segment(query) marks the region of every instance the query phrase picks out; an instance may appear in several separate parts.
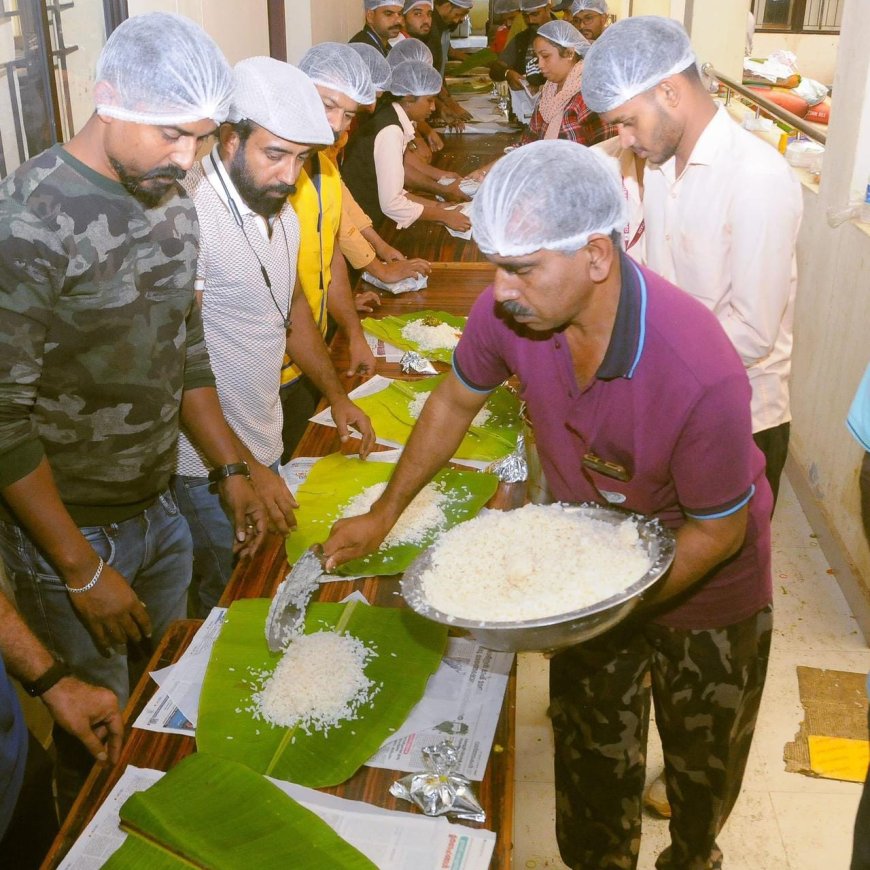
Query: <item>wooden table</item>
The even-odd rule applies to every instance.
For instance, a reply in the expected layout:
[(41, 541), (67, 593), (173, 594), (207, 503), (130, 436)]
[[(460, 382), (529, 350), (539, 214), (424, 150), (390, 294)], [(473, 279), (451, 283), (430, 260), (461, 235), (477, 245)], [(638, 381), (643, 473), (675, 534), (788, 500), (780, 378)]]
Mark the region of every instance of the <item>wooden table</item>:
[[(135, 689), (124, 712), (125, 742), (118, 765), (94, 767), (43, 865), (43, 870), (57, 867), (128, 765), (167, 770), (195, 750), (194, 738), (132, 729), (131, 725), (157, 688), (146, 673)], [(491, 282), (495, 269), (481, 258), (472, 242), (451, 247), (425, 227), (433, 228), (456, 243), (442, 227), (422, 225), (407, 251), (434, 261), (428, 288), (422, 292), (392, 296), (384, 293), (378, 315), (397, 314), (428, 308), (466, 315), (479, 294)], [(485, 827), (498, 833), (492, 865), (493, 870), (510, 870), (513, 821), (516, 669), (511, 674), (485, 778), (475, 789), (487, 815), (487, 823), (471, 827)], [(270, 536), (255, 557), (237, 568), (222, 598), (222, 607), (240, 598), (271, 597), (288, 570), (282, 537)], [(363, 766), (347, 783), (323, 791), (393, 809), (417, 811), (389, 795), (388, 787), (401, 773)], [(371, 603), (383, 606), (405, 606), (397, 594), (398, 578), (370, 578), (365, 580), (333, 582), (320, 586), (318, 601), (339, 601), (358, 588)], [(442, 165), (464, 167), (456, 171), (470, 172), (473, 152), (484, 155), (484, 163), (498, 155), (513, 137), (452, 137), (440, 158)], [(172, 625), (158, 647), (147, 670), (152, 671), (178, 661), (201, 623), (197, 620), (183, 620)], [(323, 456), (335, 452), (354, 452), (359, 442), (342, 445), (334, 428), (311, 425), (296, 450), (297, 456)], [(499, 507), (518, 506), (526, 500), (524, 485), (501, 486), (491, 504)], [(338, 373), (346, 369), (347, 345), (340, 334), (331, 348)], [(378, 360), (378, 373), (390, 377), (405, 377), (397, 365)], [(473, 262), (438, 262), (439, 256), (449, 249)], [(343, 378), (350, 391), (360, 380)]]

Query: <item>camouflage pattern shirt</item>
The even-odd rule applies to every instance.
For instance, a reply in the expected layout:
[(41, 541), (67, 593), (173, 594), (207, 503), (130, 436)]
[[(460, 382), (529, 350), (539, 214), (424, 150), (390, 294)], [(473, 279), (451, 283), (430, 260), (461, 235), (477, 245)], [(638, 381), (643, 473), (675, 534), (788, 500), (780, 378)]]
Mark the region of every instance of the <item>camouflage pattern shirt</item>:
[(194, 291), (198, 238), (197, 212), (180, 186), (154, 208), (145, 208), (121, 186), (89, 168), (57, 145), (23, 165), (0, 184), (0, 489), (24, 477), (46, 456), (66, 507), (80, 526), (122, 521), (138, 513), (168, 485), (178, 434), (182, 390), (214, 385)]

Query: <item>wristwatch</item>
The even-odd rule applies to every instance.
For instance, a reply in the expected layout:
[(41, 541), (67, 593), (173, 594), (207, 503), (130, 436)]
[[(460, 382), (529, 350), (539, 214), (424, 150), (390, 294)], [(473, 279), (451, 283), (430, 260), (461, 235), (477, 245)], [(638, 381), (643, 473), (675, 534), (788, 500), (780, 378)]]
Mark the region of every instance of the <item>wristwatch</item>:
[(217, 483), (224, 480), (229, 477), (237, 475), (242, 475), (249, 479), (250, 477), (249, 467), (245, 461), (242, 461), (217, 467), (208, 474), (208, 480), (212, 483)]
[(52, 665), (42, 675), (32, 682), (23, 682), (22, 686), (29, 696), (36, 698), (41, 696), (50, 689), (58, 682), (65, 677), (72, 676), (72, 672), (67, 664), (62, 659), (56, 659)]

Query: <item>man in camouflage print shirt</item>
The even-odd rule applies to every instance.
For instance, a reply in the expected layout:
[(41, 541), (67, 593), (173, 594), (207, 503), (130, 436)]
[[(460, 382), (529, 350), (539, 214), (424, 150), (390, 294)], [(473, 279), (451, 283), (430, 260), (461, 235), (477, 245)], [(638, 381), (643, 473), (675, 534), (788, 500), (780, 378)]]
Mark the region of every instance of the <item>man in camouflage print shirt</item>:
[[(129, 656), (185, 614), (191, 567), (190, 532), (167, 489), (181, 421), (215, 467), (239, 464), (238, 442), (221, 415), (194, 295), (198, 232), (195, 208), (177, 183), (193, 163), (198, 145), (225, 119), (231, 93), (231, 70), (215, 44), (198, 26), (176, 16), (153, 14), (130, 19), (115, 31), (101, 54), (94, 93), (97, 111), (67, 145), (52, 148), (23, 165), (0, 185), (0, 548), (23, 615), (43, 643), (81, 678), (114, 690), (123, 706), (130, 690)], [(266, 529), (263, 506), (245, 475), (233, 473), (218, 484), (235, 521), (237, 544), (246, 554), (256, 549)], [(70, 800), (87, 764), (80, 747), (58, 731), (60, 804)]]

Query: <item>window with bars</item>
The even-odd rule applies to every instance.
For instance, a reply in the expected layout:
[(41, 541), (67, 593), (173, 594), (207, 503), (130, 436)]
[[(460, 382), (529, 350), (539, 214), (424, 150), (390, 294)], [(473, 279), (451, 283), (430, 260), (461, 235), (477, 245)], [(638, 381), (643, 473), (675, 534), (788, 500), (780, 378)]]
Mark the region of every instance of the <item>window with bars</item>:
[(754, 0), (753, 9), (756, 19), (756, 30), (762, 32), (772, 32), (821, 33), (834, 34), (839, 33), (843, 9), (845, 5), (845, 0)]
[(93, 110), (92, 86), (96, 61), (108, 35), (127, 15), (127, 0), (0, 0), (0, 178), (11, 172), (19, 165), (57, 142), (67, 141), (87, 121)]

